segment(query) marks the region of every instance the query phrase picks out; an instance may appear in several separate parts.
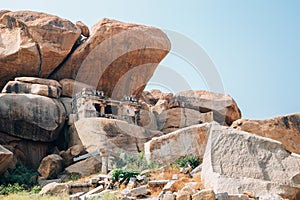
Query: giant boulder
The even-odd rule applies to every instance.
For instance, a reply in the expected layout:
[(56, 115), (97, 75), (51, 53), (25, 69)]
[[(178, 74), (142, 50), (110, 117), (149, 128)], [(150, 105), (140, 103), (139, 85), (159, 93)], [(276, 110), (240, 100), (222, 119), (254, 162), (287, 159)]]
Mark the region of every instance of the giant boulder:
[(132, 153), (137, 153), (142, 150), (143, 150), (144, 146), (143, 144), (148, 141), (153, 137), (162, 135), (162, 132), (156, 131), (148, 130), (142, 127), (127, 123), (127, 122), (119, 120), (103, 118), (84, 118), (77, 121), (73, 124), (72, 131), (70, 137), (70, 146), (78, 144), (82, 144), (90, 154), (91, 152), (98, 151), (103, 148), (109, 153), (118, 152), (116, 151), (120, 150)]
[(62, 171), (63, 167), (63, 158), (56, 154), (51, 154), (42, 159), (41, 163), (38, 169), (39, 174), (44, 178), (47, 179), (53, 179), (57, 178), (57, 175)]
[(236, 103), (233, 98), (226, 94), (221, 94), (203, 90), (190, 90), (186, 91), (183, 91), (176, 94), (174, 96), (170, 101), (169, 108), (179, 107), (193, 109), (202, 112), (208, 112), (212, 111), (214, 114), (214, 120), (222, 124), (230, 126), (234, 121), (241, 118), (241, 113)]
[(48, 77), (63, 61), (71, 51), (72, 48), (78, 39), (81, 33), (80, 29), (68, 20), (60, 18), (56, 16), (39, 12), (27, 11), (18, 11), (16, 12), (5, 12), (0, 17), (0, 66), (1, 73), (0, 78), (0, 89), (4, 86), (6, 82), (16, 76), (31, 76)]
[(91, 85), (100, 90), (103, 90), (106, 95), (115, 99), (120, 99), (125, 95), (140, 95), (151, 77), (160, 61), (166, 56), (170, 49), (170, 42), (165, 34), (157, 28), (140, 25), (125, 23), (105, 18), (93, 26), (91, 29), (90, 37), (74, 51), (70, 57), (51, 77), (58, 80), (65, 78), (69, 78)]
[(242, 131), (227, 127), (221, 126), (216, 123), (214, 123), (210, 130), (210, 134), (208, 140), (204, 157), (202, 171), (202, 180), (206, 188), (211, 188), (217, 193), (227, 192), (233, 194), (240, 194), (246, 191), (259, 196), (273, 193), (278, 194), (285, 198), (292, 199), (300, 199), (300, 156), (286, 151), (283, 145), (279, 142), (271, 139), (258, 136)]
[(213, 113), (211, 112), (205, 113), (201, 113), (198, 111), (186, 108), (172, 108), (174, 109), (167, 110), (163, 112), (157, 116), (158, 128), (160, 130), (165, 133), (167, 133), (186, 127), (207, 122), (212, 122), (213, 120)]
[(203, 123), (205, 124), (195, 125), (184, 128), (178, 130), (162, 136), (153, 138), (144, 145), (145, 156), (148, 162), (153, 161), (160, 163), (166, 164), (171, 163), (183, 156), (190, 155), (195, 155), (203, 158), (206, 146), (208, 133), (211, 125), (208, 123)]
[(275, 117), (273, 118), (262, 120), (254, 120), (242, 119), (235, 121), (232, 125), (232, 127), (241, 130), (265, 137), (267, 137), (279, 141), (284, 145), (287, 150), (295, 153), (300, 154), (300, 114), (291, 114), (291, 115)]
[(57, 139), (62, 128), (65, 122), (66, 116), (65, 108), (59, 100), (54, 99), (42, 96), (29, 94), (0, 94), (0, 131), (11, 135), (30, 140), (34, 141), (51, 142)]

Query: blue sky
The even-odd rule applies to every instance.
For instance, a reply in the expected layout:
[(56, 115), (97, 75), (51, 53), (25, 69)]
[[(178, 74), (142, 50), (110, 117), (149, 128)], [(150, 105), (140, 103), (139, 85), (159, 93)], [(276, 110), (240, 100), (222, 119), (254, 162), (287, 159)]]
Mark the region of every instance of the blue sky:
[[(260, 119), (292, 113), (300, 112), (300, 95), (297, 91), (300, 81), (300, 1), (293, 0), (287, 1), (272, 0), (261, 1), (257, 0), (247, 1), (232, 0), (224, 1), (198, 0), (182, 2), (178, 1), (163, 1), (159, 0), (145, 1), (130, 0), (92, 1), (67, 0), (61, 1), (46, 0), (40, 1), (29, 0), (23, 1), (1, 1), (1, 9), (18, 10), (31, 10), (47, 12), (74, 21), (80, 20), (91, 26), (104, 17), (116, 19), (122, 21), (144, 24), (158, 27), (162, 29), (175, 31), (184, 35), (192, 40), (202, 47), (213, 62), (221, 77), (225, 92), (231, 95), (237, 102), (245, 118)], [(170, 55), (161, 63), (181, 75), (189, 68), (188, 64), (183, 60)], [(192, 72), (189, 86), (193, 89), (210, 89), (205, 83), (204, 79), (192, 78)], [(160, 76), (156, 73), (159, 78), (168, 78)]]

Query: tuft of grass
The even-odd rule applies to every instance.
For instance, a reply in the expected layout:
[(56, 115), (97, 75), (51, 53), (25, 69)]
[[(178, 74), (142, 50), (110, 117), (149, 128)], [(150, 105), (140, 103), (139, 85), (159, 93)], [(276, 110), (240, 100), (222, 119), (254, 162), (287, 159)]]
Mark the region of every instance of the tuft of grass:
[(138, 176), (140, 173), (140, 171), (131, 170), (125, 169), (115, 169), (115, 171), (114, 169), (112, 173), (111, 176), (112, 174), (112, 179), (115, 181), (120, 183), (121, 185), (124, 182), (128, 182), (130, 178)]
[(200, 161), (199, 157), (191, 155), (189, 155), (181, 157), (174, 162), (175, 166), (184, 167), (190, 166), (193, 169), (200, 165)]

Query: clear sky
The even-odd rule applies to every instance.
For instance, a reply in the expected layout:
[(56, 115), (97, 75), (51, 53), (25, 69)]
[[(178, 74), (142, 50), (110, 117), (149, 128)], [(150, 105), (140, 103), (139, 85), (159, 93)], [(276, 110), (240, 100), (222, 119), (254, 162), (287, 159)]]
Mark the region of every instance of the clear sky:
[[(202, 47), (213, 62), (221, 77), (225, 91), (235, 99), (245, 118), (260, 119), (292, 113), (300, 112), (300, 95), (297, 91), (300, 84), (300, 1), (294, 0), (287, 1), (275, 0), (248, 0), (242, 1), (238, 0), (216, 1), (211, 0), (177, 1), (150, 0), (152, 1), (130, 0), (91, 1), (67, 0), (60, 1), (48, 0), (39, 1), (29, 0), (16, 0), (14, 1), (1, 1), (1, 8), (12, 10), (32, 10), (45, 12), (57, 15), (75, 22), (80, 19), (90, 27), (104, 17), (116, 19), (121, 21), (137, 23), (154, 26), (162, 29), (175, 31), (188, 37)], [(188, 68), (186, 62), (168, 55), (162, 64), (176, 70), (180, 73)], [(203, 80), (195, 80), (191, 78), (191, 89), (208, 89)]]

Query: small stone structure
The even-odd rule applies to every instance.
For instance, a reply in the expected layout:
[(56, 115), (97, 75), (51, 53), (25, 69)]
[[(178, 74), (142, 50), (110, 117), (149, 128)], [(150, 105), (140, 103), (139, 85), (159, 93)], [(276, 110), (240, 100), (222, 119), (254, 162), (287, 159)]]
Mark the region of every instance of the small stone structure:
[(129, 123), (137, 125), (139, 120), (140, 106), (138, 103), (136, 98), (132, 96), (128, 96), (124, 97), (121, 101), (117, 100), (113, 100), (105, 96), (103, 91), (99, 91), (92, 89), (84, 88), (81, 92), (77, 93), (74, 98), (72, 103), (73, 109), (73, 113), (76, 114), (76, 121), (83, 118), (100, 117), (110, 118), (122, 120), (126, 121)]

